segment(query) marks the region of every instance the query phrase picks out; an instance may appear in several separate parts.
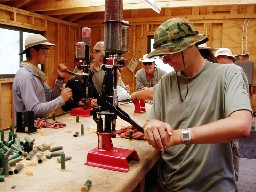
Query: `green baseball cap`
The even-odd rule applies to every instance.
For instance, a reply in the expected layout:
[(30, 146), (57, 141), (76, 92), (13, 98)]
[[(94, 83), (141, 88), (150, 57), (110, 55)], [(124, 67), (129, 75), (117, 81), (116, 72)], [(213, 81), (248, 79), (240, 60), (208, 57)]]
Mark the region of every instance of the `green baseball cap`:
[(195, 44), (198, 45), (204, 43), (208, 41), (208, 37), (198, 33), (195, 29), (192, 23), (186, 19), (182, 18), (173, 18), (166, 21), (160, 25), (157, 29), (154, 34), (154, 41), (153, 48), (156, 49), (148, 54), (148, 58), (150, 58), (156, 56), (162, 56), (168, 54), (173, 54), (178, 53), (183, 51), (189, 47)]

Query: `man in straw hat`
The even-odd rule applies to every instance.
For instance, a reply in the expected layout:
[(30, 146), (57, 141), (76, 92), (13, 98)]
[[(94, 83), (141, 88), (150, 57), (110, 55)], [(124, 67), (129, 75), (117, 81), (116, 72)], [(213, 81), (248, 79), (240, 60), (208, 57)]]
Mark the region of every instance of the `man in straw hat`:
[(137, 90), (140, 90), (146, 87), (154, 87), (158, 82), (161, 77), (167, 73), (165, 71), (161, 69), (156, 67), (155, 62), (153, 58), (147, 58), (147, 54), (146, 54), (141, 58), (138, 60), (141, 61), (143, 65), (143, 68), (137, 71), (135, 75), (136, 79), (136, 86)]
[(58, 78), (57, 78), (53, 89), (50, 89), (45, 82), (47, 76), (38, 68), (38, 64), (45, 64), (49, 51), (49, 46), (54, 46), (54, 44), (48, 42), (48, 40), (43, 36), (39, 34), (35, 34), (28, 37), (25, 42), (25, 49), (19, 54), (26, 54), (27, 61), (21, 62), (21, 66), (15, 76), (13, 85), (12, 89), (13, 91), (14, 109), (15, 113), (18, 112), (34, 111), (34, 118), (42, 118), (47, 116), (47, 114), (55, 110), (65, 104), (65, 101), (68, 101), (72, 97), (72, 92), (70, 88), (63, 89), (63, 85), (65, 76), (65, 72), (67, 67), (62, 64), (58, 65), (57, 70)]
[(102, 91), (102, 83), (105, 75), (105, 71), (102, 68), (103, 61), (105, 56), (105, 52), (104, 41), (98, 41), (94, 46), (92, 52), (94, 60), (90, 63), (90, 69), (93, 73), (92, 80), (94, 84), (94, 88), (93, 97), (94, 97), (91, 101), (91, 103), (92, 107), (96, 107), (98, 105), (97, 100), (98, 96), (101, 95)]
[(246, 75), (241, 67), (230, 65), (222, 65), (211, 63), (203, 58), (200, 54), (197, 46), (207, 41), (207, 37), (198, 34), (191, 22), (185, 19), (177, 18), (173, 18), (166, 21), (159, 26), (155, 32), (154, 37), (155, 42), (154, 45), (155, 50), (149, 53), (148, 57), (153, 57), (159, 55), (163, 57), (163, 61), (173, 67), (175, 71), (169, 73), (161, 78), (156, 88), (154, 96), (153, 105), (147, 119), (149, 120), (144, 127), (144, 138), (154, 148), (162, 152), (158, 170), (158, 175), (159, 191), (236, 191), (232, 153), (230, 141), (242, 137), (247, 137), (250, 133), (252, 118), (252, 112), (248, 92), (248, 84)]

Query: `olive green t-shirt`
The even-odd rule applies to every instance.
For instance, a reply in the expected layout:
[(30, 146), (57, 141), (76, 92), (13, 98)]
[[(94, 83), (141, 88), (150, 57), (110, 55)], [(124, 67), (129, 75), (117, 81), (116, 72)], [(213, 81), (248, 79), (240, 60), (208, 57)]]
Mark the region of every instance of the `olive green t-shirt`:
[(102, 93), (102, 84), (104, 79), (105, 73), (105, 72), (102, 68), (102, 64), (99, 69), (100, 70), (96, 70), (94, 67), (92, 70), (94, 74), (93, 73), (92, 80), (97, 91), (100, 96)]
[[(170, 73), (162, 77), (158, 84), (155, 91), (153, 105), (147, 119), (157, 119), (170, 124), (172, 128), (176, 129), (183, 128), (188, 128), (207, 124), (227, 117), (235, 111), (243, 109), (251, 111), (251, 107), (248, 92), (248, 83), (246, 75), (241, 67), (233, 64), (225, 65), (216, 64), (206, 61), (205, 65), (201, 71), (196, 75), (188, 78), (177, 72), (178, 80), (175, 72)], [(195, 144), (185, 145), (183, 144), (167, 148), (162, 155), (162, 160), (159, 166), (159, 182), (164, 191), (173, 191), (186, 192), (190, 191), (201, 192), (209, 191), (214, 192), (227, 192), (236, 190), (234, 178), (232, 152), (229, 142), (221, 144)], [(179, 92), (177, 81), (179, 81), (181, 94)], [(180, 100), (180, 95), (184, 100), (182, 103)]]

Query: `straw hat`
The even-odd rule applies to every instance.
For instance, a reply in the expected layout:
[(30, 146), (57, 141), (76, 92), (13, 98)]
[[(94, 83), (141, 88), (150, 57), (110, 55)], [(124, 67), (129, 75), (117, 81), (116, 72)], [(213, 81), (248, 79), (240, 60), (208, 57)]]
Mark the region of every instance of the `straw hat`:
[(198, 44), (198, 49), (207, 49), (211, 51), (217, 50), (217, 48), (208, 47), (206, 43), (204, 43), (199, 45)]
[(25, 53), (27, 49), (33, 47), (37, 45), (44, 45), (53, 46), (56, 44), (49, 43), (47, 39), (43, 36), (39, 34), (32, 34), (34, 35), (29, 35), (27, 39), (25, 41), (25, 48), (20, 54), (20, 55)]
[(100, 41), (96, 43), (93, 48), (95, 50), (97, 50), (101, 52), (105, 55), (105, 52), (104, 41)]
[(148, 56), (148, 54), (144, 54), (146, 55), (143, 55), (143, 57), (139, 59), (139, 61), (144, 62), (151, 63), (149, 62), (154, 62), (155, 61), (154, 58), (150, 58), (146, 57)]

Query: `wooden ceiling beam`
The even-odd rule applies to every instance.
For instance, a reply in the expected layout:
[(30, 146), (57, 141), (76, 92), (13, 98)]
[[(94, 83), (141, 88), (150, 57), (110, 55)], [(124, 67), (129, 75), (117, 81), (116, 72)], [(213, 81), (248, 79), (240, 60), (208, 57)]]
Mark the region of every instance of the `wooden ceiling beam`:
[[(56, 1), (48, 0), (38, 0), (28, 5), (26, 10), (33, 12), (40, 12), (44, 14), (51, 15), (74, 14), (83, 13), (100, 12), (105, 10), (105, 0), (60, 0)], [(224, 5), (229, 5), (256, 4), (255, 0), (242, 0), (244, 1), (238, 0), (155, 0), (157, 4), (163, 8), (189, 7), (213, 6)], [(150, 8), (145, 4), (140, 1), (142, 0), (123, 0), (123, 9), (126, 10), (145, 9)], [(30, 1), (28, 0), (19, 0), (22, 1)]]
[(7, 5), (14, 7), (19, 8), (20, 8), (24, 7), (36, 1), (37, 0), (16, 0), (12, 2)]

